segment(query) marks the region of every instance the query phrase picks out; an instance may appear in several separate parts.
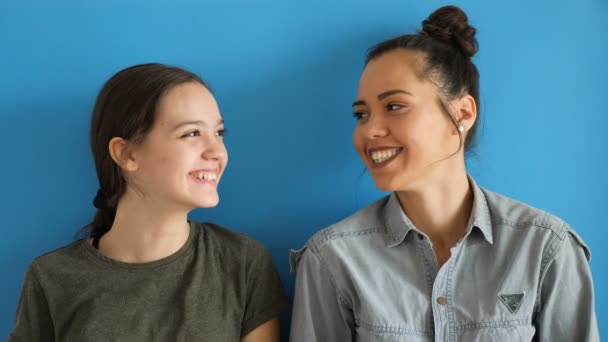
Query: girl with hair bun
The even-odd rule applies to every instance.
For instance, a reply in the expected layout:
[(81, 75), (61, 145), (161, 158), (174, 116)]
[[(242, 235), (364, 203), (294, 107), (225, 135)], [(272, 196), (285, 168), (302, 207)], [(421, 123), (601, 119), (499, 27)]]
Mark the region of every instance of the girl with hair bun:
[(595, 314), (593, 285), (589, 265), (590, 252), (579, 236), (560, 218), (480, 187), (466, 171), (464, 153), (473, 146), (479, 114), (479, 72), (471, 60), (478, 49), (475, 32), (465, 13), (458, 7), (448, 6), (437, 10), (425, 20), (419, 33), (399, 36), (380, 43), (369, 51), (353, 106), (357, 123), (353, 135), (353, 143), (378, 188), (391, 194), (313, 236), (301, 250), (291, 252), (292, 268), (296, 269), (296, 284), (290, 341), (599, 341)]

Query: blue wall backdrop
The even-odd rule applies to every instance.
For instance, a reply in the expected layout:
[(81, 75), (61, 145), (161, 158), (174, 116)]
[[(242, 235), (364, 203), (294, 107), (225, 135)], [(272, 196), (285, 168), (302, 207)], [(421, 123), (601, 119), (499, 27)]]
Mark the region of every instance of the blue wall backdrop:
[[(25, 269), (34, 257), (72, 241), (77, 230), (90, 220), (94, 211), (91, 202), (98, 186), (87, 140), (90, 112), (96, 95), (103, 82), (119, 69), (138, 63), (156, 61), (182, 66), (197, 72), (212, 85), (229, 130), (226, 142), (231, 160), (220, 188), (221, 202), (217, 208), (192, 212), (192, 218), (215, 222), (250, 235), (270, 248), (288, 294), (293, 294), (293, 278), (288, 269), (288, 250), (300, 246), (316, 231), (380, 197), (351, 144), (351, 133), (355, 123), (350, 111), (366, 49), (382, 39), (417, 29), (424, 18), (446, 1), (364, 0), (338, 1), (128, 1), (22, 1), (17, 4), (3, 0), (0, 4), (0, 141), (2, 148), (0, 186), (0, 339), (9, 334)], [(608, 335), (608, 249), (602, 246), (608, 239), (605, 208), (608, 191), (608, 114), (606, 101), (608, 73), (608, 2), (604, 0), (472, 1), (454, 1), (466, 10), (477, 29), (481, 52), (475, 57), (482, 79), (483, 126), (477, 151), (468, 159), (469, 171), (481, 185), (556, 214), (569, 222), (591, 246), (600, 334)], [(289, 318), (288, 312), (282, 317), (285, 331)]]

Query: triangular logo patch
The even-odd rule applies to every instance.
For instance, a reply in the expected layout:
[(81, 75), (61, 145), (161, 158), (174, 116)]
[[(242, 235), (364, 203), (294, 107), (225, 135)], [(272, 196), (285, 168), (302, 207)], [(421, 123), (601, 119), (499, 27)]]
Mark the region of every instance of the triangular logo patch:
[(523, 293), (519, 294), (499, 294), (498, 296), (500, 300), (507, 308), (512, 314), (515, 314), (518, 310), (519, 309), (521, 304), (524, 297)]

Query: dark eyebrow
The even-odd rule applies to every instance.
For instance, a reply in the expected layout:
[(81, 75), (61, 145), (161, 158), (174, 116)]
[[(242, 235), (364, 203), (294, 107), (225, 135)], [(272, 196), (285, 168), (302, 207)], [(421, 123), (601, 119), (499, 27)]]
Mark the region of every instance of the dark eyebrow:
[(405, 90), (397, 89), (393, 89), (395, 90), (389, 90), (382, 93), (378, 95), (378, 99), (381, 100), (382, 100), (391, 95), (398, 94), (404, 94), (408, 95), (413, 96), (413, 94)]
[[(176, 124), (173, 129), (174, 131), (184, 126), (191, 125), (195, 125), (204, 127), (207, 125), (201, 120), (194, 120), (190, 121), (186, 121)], [(224, 120), (222, 119), (218, 121), (217, 126), (220, 126), (224, 124)]]
[[(382, 100), (389, 96), (396, 94), (405, 94), (407, 95), (414, 96), (413, 94), (405, 90), (397, 89), (392, 89), (394, 90), (390, 90), (380, 93), (378, 96), (378, 100)], [(353, 103), (353, 107), (360, 105), (364, 105), (367, 103), (363, 100), (358, 100), (354, 102)]]

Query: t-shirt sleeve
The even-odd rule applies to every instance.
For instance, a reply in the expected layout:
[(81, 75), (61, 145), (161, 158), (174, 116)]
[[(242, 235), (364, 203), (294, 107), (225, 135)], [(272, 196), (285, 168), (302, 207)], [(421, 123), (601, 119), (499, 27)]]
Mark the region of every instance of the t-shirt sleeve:
[(32, 341), (54, 341), (54, 328), (52, 322), (47, 300), (36, 273), (35, 263), (32, 263), (27, 270), (24, 281), (20, 298), (18, 304), (14, 326), (11, 334), (8, 339), (8, 342)]
[(286, 308), (288, 302), (283, 290), (279, 277), (270, 255), (264, 246), (253, 240), (249, 240), (247, 244), (247, 250), (245, 254), (246, 290), (246, 302), (245, 311), (241, 328), (241, 337), (245, 336), (264, 323), (277, 316)]

